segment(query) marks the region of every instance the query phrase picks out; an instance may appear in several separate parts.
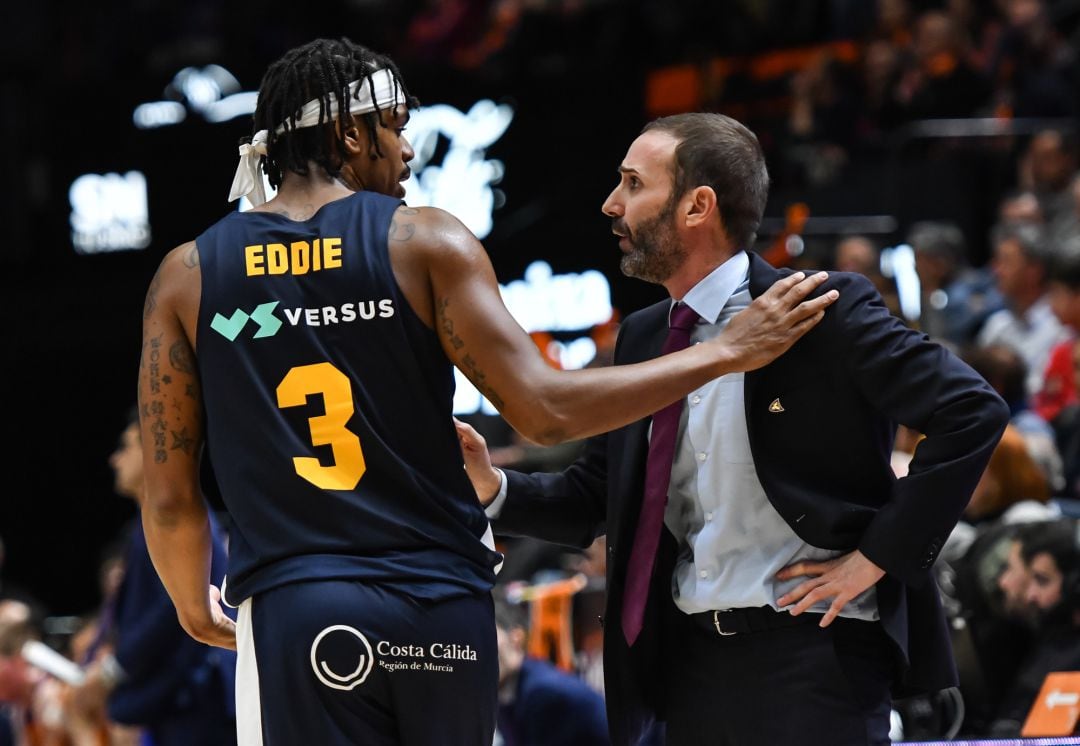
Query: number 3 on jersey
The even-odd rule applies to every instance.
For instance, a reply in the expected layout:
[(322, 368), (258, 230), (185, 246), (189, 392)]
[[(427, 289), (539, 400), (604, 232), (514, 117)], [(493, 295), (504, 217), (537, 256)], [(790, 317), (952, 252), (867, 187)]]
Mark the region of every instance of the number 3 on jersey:
[(334, 463), (327, 467), (312, 457), (293, 457), (294, 467), (299, 476), (320, 488), (328, 490), (349, 490), (354, 489), (367, 469), (359, 438), (345, 426), (355, 412), (349, 378), (329, 362), (294, 367), (286, 375), (276, 390), (278, 408), (306, 405), (308, 396), (322, 394), (326, 414), (309, 418), (310, 435), (313, 446), (331, 445)]

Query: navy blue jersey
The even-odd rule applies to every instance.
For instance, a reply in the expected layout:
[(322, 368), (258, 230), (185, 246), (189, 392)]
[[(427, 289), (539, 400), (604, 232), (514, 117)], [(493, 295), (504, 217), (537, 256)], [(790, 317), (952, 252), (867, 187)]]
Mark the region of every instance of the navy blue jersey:
[(230, 605), (280, 584), (317, 579), (361, 579), (399, 587), (417, 597), (439, 599), (490, 589), (498, 556), (480, 541), (488, 524), (466, 475), (452, 418), (453, 372), (434, 332), (419, 320), (399, 289), (389, 263), (387, 230), (400, 201), (364, 191), (325, 205), (304, 223), (266, 212), (231, 213), (196, 239), (203, 281), (196, 350), (207, 417), (207, 444), (224, 501), (232, 517), (227, 595)]

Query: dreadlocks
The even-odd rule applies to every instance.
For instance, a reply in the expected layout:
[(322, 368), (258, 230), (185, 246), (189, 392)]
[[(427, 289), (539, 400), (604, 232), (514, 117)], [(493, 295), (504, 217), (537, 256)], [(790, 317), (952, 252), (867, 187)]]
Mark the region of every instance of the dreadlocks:
[[(309, 162), (315, 162), (331, 176), (337, 175), (345, 155), (343, 127), (334, 128), (332, 137), (327, 135), (325, 126), (296, 128), (297, 117), (304, 104), (315, 99), (321, 100), (320, 125), (330, 123), (327, 114), (335, 101), (339, 112), (349, 111), (349, 83), (360, 80), (369, 87), (373, 100), (375, 91), (369, 74), (380, 68), (388, 69), (407, 106), (413, 108), (418, 105), (417, 99), (410, 95), (395, 64), (388, 58), (343, 38), (339, 40), (319, 39), (291, 50), (269, 68), (261, 82), (254, 119), (254, 130), (268, 130), (267, 154), (261, 161), (272, 187), (279, 188), (285, 171), (307, 176)], [(380, 158), (376, 127), (381, 126), (377, 102), (376, 111), (361, 115)], [(284, 133), (274, 131), (284, 125)]]

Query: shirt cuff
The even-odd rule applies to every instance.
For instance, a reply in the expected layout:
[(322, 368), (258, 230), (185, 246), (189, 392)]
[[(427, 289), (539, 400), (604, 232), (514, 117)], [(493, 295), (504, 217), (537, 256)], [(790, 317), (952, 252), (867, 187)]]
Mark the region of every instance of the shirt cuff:
[(507, 496), (507, 479), (503, 470), (496, 468), (500, 477), (500, 485), (499, 489), (491, 503), (485, 509), (485, 513), (489, 520), (496, 520), (499, 516), (505, 503)]

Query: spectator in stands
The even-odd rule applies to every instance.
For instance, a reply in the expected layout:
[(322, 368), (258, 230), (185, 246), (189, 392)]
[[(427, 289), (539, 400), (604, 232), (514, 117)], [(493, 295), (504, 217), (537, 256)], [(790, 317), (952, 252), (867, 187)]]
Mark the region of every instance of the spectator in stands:
[(1071, 333), (1070, 337), (1054, 347), (1045, 370), (1043, 387), (1035, 397), (1036, 410), (1046, 421), (1056, 424), (1063, 411), (1078, 402), (1073, 360), (1075, 337), (1080, 328), (1080, 245), (1064, 247), (1054, 258), (1049, 267), (1048, 298), (1053, 314)]
[(865, 236), (859, 235), (852, 235), (844, 238), (836, 245), (834, 266), (837, 271), (846, 272), (855, 272), (870, 278), (880, 274), (880, 252), (872, 240)]
[(861, 98), (861, 110), (857, 115), (856, 130), (860, 140), (864, 143), (880, 141), (885, 133), (896, 125), (899, 112), (893, 101), (893, 93), (901, 71), (902, 54), (900, 48), (889, 39), (879, 38), (868, 42), (862, 51), (860, 88)]
[(899, 299), (894, 281), (884, 276), (880, 269), (880, 250), (877, 244), (867, 236), (859, 235), (850, 235), (841, 239), (836, 246), (833, 262), (834, 268), (838, 271), (859, 273), (871, 280), (889, 309), (896, 316), (901, 316)]
[(43, 678), (43, 674), (24, 660), (21, 654), (22, 647), (28, 641), (37, 637), (30, 607), (20, 601), (6, 600), (0, 602), (0, 746), (20, 746), (31, 743), (32, 734), (31, 711), (35, 690)]
[(496, 601), (495, 613), (499, 664), (499, 704), (496, 742), (508, 746), (606, 746), (609, 742), (603, 698), (580, 679), (556, 668), (548, 662), (526, 656), (527, 618), (525, 607), (512, 605), (500, 599)]
[(998, 210), (998, 222), (1003, 223), (1031, 223), (1039, 225), (1045, 225), (1045, 219), (1037, 196), (1031, 190), (1019, 190), (1006, 195), (1000, 202)]
[[(1002, 699), (1012, 685), (1016, 672), (1029, 653), (1034, 633), (1035, 619), (1024, 600), (1030, 575), (1020, 554), (1018, 533), (1025, 530), (1024, 525), (1000, 520), (974, 528), (964, 523), (959, 524), (954, 534), (960, 534), (964, 528), (969, 534), (962, 551), (949, 554), (944, 549), (938, 564), (939, 585), (951, 614), (956, 660), (960, 678), (960, 689), (967, 711), (963, 730), (971, 735), (984, 733), (997, 712)], [(946, 549), (955, 543), (952, 535)]]
[[(1080, 402), (1074, 400), (1062, 408), (1053, 422), (1059, 446), (1065, 465), (1065, 487), (1060, 496), (1072, 502), (1080, 499)], [(1080, 389), (1080, 342), (1072, 342), (1064, 350), (1067, 356), (1062, 365), (1071, 365), (1073, 390)], [(1068, 371), (1063, 370), (1061, 375), (1067, 375)]]
[(963, 348), (973, 340), (989, 316), (1003, 307), (1004, 302), (996, 288), (993, 276), (988, 271), (969, 268), (967, 263), (964, 237), (958, 226), (949, 222), (925, 221), (914, 224), (908, 234), (907, 241), (915, 252), (916, 271), (920, 281), (922, 296), (920, 326), (931, 337)]
[[(1027, 593), (1032, 579), (1031, 572), (1022, 556), (1024, 528), (1011, 530), (1005, 563), (997, 580), (996, 585), (1000, 593), (1002, 611), (1009, 618), (1023, 623), (1027, 626), (1034, 627), (1037, 622), (1036, 610), (1027, 603)], [(1025, 530), (1038, 532), (1043, 524), (1030, 524), (1035, 527)]]
[(22, 650), (27, 642), (40, 639), (39, 621), (28, 604), (14, 600), (2, 600), (0, 604), (0, 746), (133, 746), (136, 742), (122, 739), (123, 734), (109, 734), (103, 710), (93, 712), (77, 712), (70, 707), (71, 691), (69, 686), (33, 666), (23, 657)]
[(906, 49), (911, 43), (912, 12), (909, 0), (877, 0), (877, 25), (874, 36), (888, 40), (899, 49)]
[(1047, 675), (1059, 671), (1074, 671), (1080, 669), (1080, 546), (1078, 542), (1076, 521), (1062, 520), (1046, 524), (1031, 524), (1020, 535), (1020, 555), (1029, 574), (1024, 593), (1024, 601), (1038, 617), (1038, 636), (1032, 649), (1023, 663), (990, 728), (988, 735), (1002, 737), (1017, 735), (1030, 710)]
[(1003, 4), (1007, 25), (991, 63), (992, 73), (997, 93), (997, 109), (1001, 113), (1017, 117), (1052, 117), (1073, 115), (1077, 109), (1077, 84), (1074, 52), (1055, 29), (1044, 0), (1005, 0)]
[(1028, 368), (1027, 391), (1032, 394), (1041, 390), (1044, 376), (1053, 348), (1067, 337), (1067, 332), (1052, 312), (1047, 292), (1048, 268), (1052, 257), (1043, 232), (1038, 226), (1027, 224), (1001, 224), (993, 230), (994, 257), (992, 265), (998, 288), (1008, 306), (990, 316), (978, 336), (978, 345), (1004, 344), (1015, 348), (1023, 358)]
[(946, 0), (945, 8), (959, 32), (964, 36), (964, 46), (967, 51), (967, 59), (973, 68), (983, 73), (989, 73), (992, 58), (1005, 25), (993, 13), (988, 3), (977, 0)]
[(1080, 173), (1076, 173), (1070, 180), (1068, 191), (1068, 200), (1062, 207), (1048, 227), (1048, 233), (1051, 244), (1060, 252), (1065, 252), (1079, 249), (1075, 248), (1080, 240)]
[(808, 66), (791, 76), (792, 101), (788, 116), (786, 158), (789, 166), (801, 183), (817, 185), (835, 182), (848, 160), (847, 150), (854, 141), (858, 107), (847, 69), (826, 52), (819, 52)]
[(1055, 315), (1071, 331), (1071, 338), (1057, 345), (1052, 352), (1046, 371), (1043, 389), (1036, 397), (1036, 408), (1054, 427), (1059, 447), (1065, 463), (1065, 485), (1061, 495), (1072, 500), (1080, 497), (1080, 401), (1077, 384), (1077, 362), (1080, 351), (1076, 340), (1080, 325), (1080, 239), (1063, 246), (1051, 264), (1048, 296)]
[(953, 19), (944, 12), (930, 11), (920, 15), (915, 24), (913, 63), (901, 78), (895, 92), (895, 98), (906, 120), (964, 117), (974, 115), (988, 100), (991, 92), (989, 82), (967, 62), (968, 55)]
[(1047, 478), (1029, 453), (1023, 436), (1014, 426), (1009, 425), (995, 449), (988, 465), (975, 489), (963, 515), (964, 520), (973, 523), (981, 523), (997, 519), (1008, 509), (1019, 503), (1027, 501), (1046, 503), (1050, 495)]
[(964, 358), (1002, 397), (1009, 406), (1012, 414), (1010, 421), (1012, 428), (1023, 438), (1030, 456), (1038, 466), (1053, 495), (1064, 487), (1064, 467), (1058, 449), (1054, 430), (1047, 421), (1031, 409), (1025, 383), (1027, 375), (1026, 365), (1016, 350), (1004, 345), (992, 345), (984, 348), (972, 348), (966, 351)]
[(1075, 137), (1058, 130), (1045, 130), (1033, 136), (1020, 162), (1020, 183), (1032, 192), (1039, 202), (1041, 212), (1047, 225), (1051, 225), (1074, 212), (1074, 200), (1071, 187), (1073, 177), (1077, 166)]
[[(233, 708), (234, 653), (195, 642), (180, 626), (174, 607), (151, 562), (140, 522), (134, 521), (124, 557), (124, 575), (114, 596), (106, 600), (96, 640), (89, 646), (86, 681), (74, 692), (73, 707), (83, 713), (92, 713), (107, 703), (109, 716), (116, 722), (144, 726), (156, 746), (222, 745), (236, 742)], [(115, 474), (115, 491), (141, 505), (144, 497), (143, 463), (137, 411), (132, 410), (110, 463)], [(224, 573), (225, 553), (221, 531), (211, 518), (214, 535), (212, 581), (219, 584)]]

